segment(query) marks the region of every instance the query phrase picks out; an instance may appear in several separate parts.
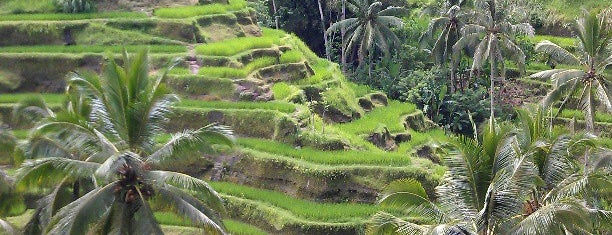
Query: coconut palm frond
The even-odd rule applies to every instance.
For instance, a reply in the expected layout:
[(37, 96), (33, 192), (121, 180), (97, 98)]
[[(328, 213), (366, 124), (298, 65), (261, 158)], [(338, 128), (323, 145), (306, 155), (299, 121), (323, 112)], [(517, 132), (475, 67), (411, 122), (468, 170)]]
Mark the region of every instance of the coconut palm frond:
[(409, 13), (408, 9), (401, 7), (393, 7), (391, 6), (379, 12), (378, 13), (379, 16), (393, 16), (404, 15)]
[(477, 34), (484, 34), (488, 31), (487, 30), (484, 26), (473, 24), (467, 24), (461, 29), (461, 33), (464, 35), (467, 35), (476, 33)]
[(36, 96), (31, 96), (21, 101), (14, 107), (12, 112), (13, 114), (13, 120), (20, 121), (24, 119), (31, 122), (35, 122), (47, 117), (51, 117), (55, 116), (55, 114), (40, 95)]
[(587, 175), (575, 174), (568, 177), (562, 181), (555, 187), (545, 195), (544, 200), (553, 202), (585, 193), (591, 194), (594, 190), (603, 189), (607, 188), (612, 187), (612, 178), (604, 173), (599, 172), (595, 172)]
[(367, 234), (387, 234), (410, 235), (417, 235), (424, 234), (426, 228), (420, 225), (404, 220), (393, 215), (385, 212), (377, 212), (370, 220), (370, 226), (368, 226)]
[(85, 231), (88, 231), (88, 227), (92, 224), (96, 223), (111, 207), (115, 199), (115, 183), (111, 183), (103, 187), (97, 188), (86, 194), (77, 200), (64, 207), (52, 218), (47, 230), (48, 234), (81, 234)]
[(218, 215), (213, 211), (209, 210), (204, 204), (197, 199), (178, 189), (170, 185), (167, 185), (162, 188), (157, 188), (157, 190), (160, 194), (162, 199), (170, 206), (176, 210), (180, 214), (188, 218), (197, 226), (205, 229), (208, 234), (226, 234), (223, 224), (217, 219)]
[(554, 69), (550, 70), (546, 70), (535, 73), (530, 76), (531, 78), (542, 79), (542, 80), (546, 79), (546, 80), (550, 79), (553, 75), (563, 71), (566, 71), (566, 69)]
[(0, 232), (5, 233), (9, 235), (17, 234), (15, 232), (15, 231), (11, 225), (7, 222), (1, 219), (0, 220)]
[(504, 37), (501, 44), (507, 51), (508, 53), (508, 58), (509, 58), (516, 63), (522, 75), (525, 71), (525, 62), (526, 56), (521, 48), (518, 46), (508, 38)]
[(549, 152), (544, 160), (544, 164), (542, 169), (540, 171), (542, 178), (546, 183), (549, 187), (553, 187), (558, 184), (565, 179), (569, 177), (574, 170), (573, 164), (571, 161), (571, 156), (569, 155), (569, 151), (571, 139), (569, 136), (564, 135), (557, 138), (550, 148)]
[(563, 232), (563, 227), (589, 227), (590, 223), (587, 212), (583, 206), (575, 202), (566, 202), (560, 203), (553, 203), (545, 205), (523, 219), (513, 228), (513, 234), (558, 234), (559, 232)]
[(597, 93), (597, 97), (598, 99), (606, 109), (607, 113), (612, 113), (612, 94), (610, 82), (606, 81), (605, 78), (599, 78), (596, 87)]
[[(183, 189), (192, 192), (196, 192), (200, 200), (207, 203), (209, 205), (215, 210), (223, 213), (225, 209), (224, 209), (221, 198), (215, 190), (204, 181), (190, 176), (182, 173), (173, 172), (165, 171), (147, 171), (147, 177), (148, 179), (159, 184), (169, 184), (181, 189)], [(159, 185), (160, 188), (164, 185)]]
[(474, 53), (472, 66), (472, 70), (480, 69), (483, 67), (485, 60), (486, 62), (491, 54), (490, 51), (491, 47), (490, 46), (492, 39), (488, 34), (478, 45)]
[(557, 86), (545, 96), (541, 103), (544, 108), (547, 108), (551, 106), (554, 102), (575, 89), (579, 82), (577, 79), (573, 79), (572, 81), (568, 82), (566, 82)]
[(413, 179), (407, 178), (409, 179), (402, 179), (394, 181), (390, 183), (385, 187), (383, 191), (383, 195), (379, 201), (379, 204), (387, 206), (400, 207), (404, 207), (410, 205), (419, 205), (424, 202), (428, 202), (429, 200), (427, 195), (424, 189), (421, 184), (417, 181)]
[(98, 168), (101, 164), (59, 157), (50, 157), (48, 158), (44, 158), (26, 161), (18, 171), (17, 174), (17, 185), (21, 187), (26, 187), (32, 185), (42, 186), (47, 185), (53, 185), (61, 182), (64, 177), (69, 176), (75, 178), (83, 178), (90, 177)]
[(536, 44), (535, 48), (536, 52), (541, 52), (551, 56), (552, 59), (561, 63), (572, 65), (580, 65), (580, 60), (575, 56), (566, 50), (559, 46), (547, 40), (544, 40)]
[(201, 145), (203, 144), (208, 145), (221, 144), (219, 145), (234, 146), (235, 138), (232, 130), (226, 126), (214, 124), (211, 124), (194, 131), (187, 130), (177, 134), (174, 134), (170, 140), (146, 159), (145, 162), (149, 163), (158, 164), (166, 160), (171, 160), (172, 153), (178, 150), (191, 147), (195, 144)]
[(525, 36), (533, 37), (535, 34), (535, 29), (528, 23), (521, 23), (519, 24), (511, 25), (511, 32), (516, 35), (527, 35)]

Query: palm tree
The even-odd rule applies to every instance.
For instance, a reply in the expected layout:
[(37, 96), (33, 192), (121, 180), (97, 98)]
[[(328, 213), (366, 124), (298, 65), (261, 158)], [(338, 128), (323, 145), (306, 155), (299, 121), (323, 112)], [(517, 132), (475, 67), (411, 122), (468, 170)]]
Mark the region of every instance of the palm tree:
[(164, 83), (167, 72), (171, 66), (153, 81), (148, 74), (148, 53), (143, 51), (133, 58), (124, 53), (125, 68), (120, 67), (112, 57), (106, 65), (102, 76), (87, 74), (71, 74), (67, 88), (67, 100), (64, 110), (54, 113), (42, 102), (29, 101), (29, 105), (23, 105), (17, 108), (28, 114), (38, 114), (44, 117), (34, 128), (24, 149), (31, 160), (22, 165), (18, 172), (18, 186), (25, 187), (31, 186), (48, 187), (53, 189), (49, 195), (41, 199), (39, 208), (26, 227), (26, 234), (55, 233), (81, 233), (90, 230), (102, 233), (161, 234), (160, 228), (153, 216), (148, 202), (153, 199), (189, 219), (196, 225), (204, 228), (212, 233), (225, 233), (222, 223), (216, 217), (224, 211), (219, 195), (205, 182), (181, 173), (158, 170), (166, 163), (177, 160), (173, 152), (198, 144), (233, 144), (231, 131), (221, 126), (209, 125), (194, 131), (189, 130), (176, 134), (166, 143), (157, 148), (154, 137), (162, 133), (162, 128), (177, 97), (169, 92)]
[(501, 79), (505, 79), (505, 71), (504, 60), (509, 59), (517, 63), (520, 71), (524, 71), (525, 55), (519, 46), (516, 45), (514, 41), (516, 36), (522, 34), (530, 36), (534, 36), (534, 29), (528, 23), (512, 24), (509, 18), (511, 11), (509, 7), (494, 0), (482, 0), (476, 5), (477, 9), (484, 9), (484, 10), (471, 13), (472, 23), (466, 24), (462, 30), (461, 37), (453, 47), (453, 55), (457, 62), (461, 51), (467, 48), (474, 48), (473, 62), (472, 67), (472, 73), (483, 68), (487, 60), (490, 65), (490, 110), (491, 114), (490, 119), (490, 129), (493, 125), (494, 113), (494, 98), (495, 80)]
[(584, 67), (581, 69), (555, 69), (543, 71), (532, 75), (535, 78), (551, 79), (553, 88), (543, 100), (542, 105), (549, 108), (556, 100), (562, 99), (559, 109), (555, 116), (557, 116), (562, 112), (570, 98), (578, 95), (580, 106), (585, 115), (586, 126), (588, 131), (594, 132), (594, 118), (597, 99), (608, 113), (612, 113), (612, 81), (606, 76), (605, 71), (612, 63), (612, 57), (610, 49), (610, 41), (612, 38), (612, 31), (609, 24), (610, 16), (611, 11), (604, 11), (599, 16), (594, 12), (589, 13), (585, 10), (584, 17), (576, 21), (576, 33), (578, 36), (580, 45), (578, 55), (574, 55), (550, 41), (542, 41), (536, 45), (535, 50), (550, 55), (552, 59), (565, 64)]
[(8, 215), (12, 208), (16, 205), (20, 204), (20, 200), (18, 196), (14, 192), (13, 182), (14, 180), (10, 177), (0, 168), (0, 234), (15, 234), (15, 231), (9, 223), (1, 219), (3, 217)]
[[(347, 0), (346, 5), (349, 9), (356, 17), (342, 20), (333, 24), (327, 29), (326, 34), (340, 30), (345, 30), (345, 35), (342, 45), (342, 52), (349, 58), (355, 58), (355, 52), (360, 65), (362, 65), (366, 57), (371, 60), (376, 48), (385, 54), (389, 54), (395, 46), (400, 44), (399, 38), (393, 33), (390, 27), (394, 26), (399, 27), (403, 25), (402, 20), (394, 15), (403, 12), (405, 8), (397, 7), (390, 7), (382, 9), (383, 4), (379, 1), (367, 0)], [(371, 65), (369, 76), (371, 77)]]
[[(479, 141), (462, 138), (453, 144), (453, 149), (444, 159), (448, 169), (444, 184), (436, 188), (439, 204), (434, 203), (428, 199), (421, 185), (413, 180), (404, 180), (391, 183), (380, 201), (381, 205), (406, 208), (407, 212), (415, 213), (426, 218), (430, 223), (423, 225), (386, 213), (378, 213), (372, 219), (373, 224), (372, 233), (423, 234), (560, 234), (567, 232), (609, 230), (610, 212), (599, 209), (588, 202), (592, 195), (600, 194), (612, 185), (610, 174), (610, 150), (603, 150), (582, 152), (585, 146), (589, 146), (589, 139), (582, 136), (573, 139), (566, 136), (557, 137), (551, 142), (542, 142), (538, 136), (507, 131), (489, 132)], [(584, 153), (600, 160), (589, 167), (580, 169), (574, 158), (575, 154), (583, 157)], [(524, 136), (530, 136), (539, 139), (525, 146), (526, 140), (520, 140)], [(542, 122), (535, 118), (525, 126)], [(539, 125), (531, 125), (531, 130), (537, 129)], [(598, 222), (608, 227), (598, 227)]]
[[(461, 6), (465, 4), (468, 1), (460, 0), (451, 0), (445, 4), (450, 6), (443, 16), (432, 19), (429, 24), (427, 31), (420, 37), (420, 42), (423, 47), (431, 47), (431, 54), (434, 58), (437, 65), (444, 65), (448, 61), (450, 61), (452, 52), (452, 46), (457, 42), (460, 37), (460, 31), (464, 24), (464, 19), (467, 14), (461, 12)], [(455, 77), (456, 63), (451, 62), (451, 92), (455, 91)], [(434, 41), (434, 39), (434, 35), (438, 32), (440, 33)], [(433, 41), (433, 46), (428, 45)]]

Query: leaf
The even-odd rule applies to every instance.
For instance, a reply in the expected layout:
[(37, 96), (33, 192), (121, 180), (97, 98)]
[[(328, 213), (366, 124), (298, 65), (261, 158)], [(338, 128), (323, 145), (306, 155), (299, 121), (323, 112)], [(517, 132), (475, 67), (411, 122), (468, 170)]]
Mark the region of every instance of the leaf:
[(217, 215), (206, 207), (206, 205), (184, 192), (169, 185), (157, 188), (157, 190), (161, 195), (160, 199), (163, 199), (170, 206), (176, 209), (178, 213), (185, 216), (191, 220), (196, 226), (204, 228), (207, 234), (226, 234), (225, 230), (222, 223), (216, 219)]
[(0, 232), (5, 233), (9, 235), (16, 234), (15, 231), (9, 223), (1, 219), (0, 220)]
[(52, 157), (48, 158), (44, 158), (25, 162), (17, 173), (17, 178), (18, 180), (17, 185), (22, 188), (30, 186), (40, 186), (51, 185), (60, 182), (64, 177), (68, 176), (74, 178), (84, 178), (92, 176), (101, 164), (58, 157)]
[(148, 179), (155, 183), (159, 184), (158, 187), (164, 187), (164, 184), (168, 184), (188, 191), (198, 193), (199, 199), (206, 203), (215, 210), (224, 213), (225, 211), (221, 198), (215, 190), (204, 181), (190, 176), (182, 173), (173, 172), (165, 171), (148, 171), (146, 175)]
[(110, 209), (115, 197), (114, 193), (115, 183), (113, 182), (103, 187), (94, 189), (77, 200), (69, 204), (63, 208), (53, 217), (49, 226), (47, 229), (48, 234), (82, 234), (86, 231), (88, 231), (89, 226), (97, 221)]
[(566, 50), (555, 44), (547, 40), (540, 41), (535, 47), (535, 51), (544, 53), (549, 55), (553, 59), (558, 62), (570, 65), (580, 65), (580, 60), (576, 57)]
[(514, 228), (513, 234), (557, 234), (563, 231), (563, 227), (567, 227), (576, 226), (585, 228), (589, 227), (590, 220), (588, 220), (586, 211), (583, 206), (573, 202), (569, 202), (565, 203), (554, 203), (545, 205), (540, 208), (519, 222)]

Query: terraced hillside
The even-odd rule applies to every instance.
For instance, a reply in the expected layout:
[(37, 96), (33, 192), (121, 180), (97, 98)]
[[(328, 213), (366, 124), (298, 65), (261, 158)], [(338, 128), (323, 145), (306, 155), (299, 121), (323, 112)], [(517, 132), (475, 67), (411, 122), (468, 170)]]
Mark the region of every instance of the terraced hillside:
[[(26, 138), (32, 123), (16, 118), (12, 112), (17, 103), (29, 96), (41, 95), (53, 110), (59, 108), (63, 101), (64, 78), (72, 71), (100, 71), (105, 55), (120, 59), (123, 48), (131, 53), (148, 47), (154, 74), (175, 58), (181, 58), (179, 65), (169, 73), (168, 84), (182, 97), (165, 129), (174, 132), (218, 122), (230, 126), (238, 136), (236, 148), (213, 154), (202, 151), (200, 158), (187, 164), (177, 164), (168, 167), (209, 181), (225, 200), (228, 212), (225, 223), (229, 231), (235, 234), (358, 234), (363, 232), (368, 218), (381, 209), (374, 204), (383, 185), (395, 179), (410, 177), (419, 180), (431, 196), (445, 169), (436, 163), (435, 143), (446, 140), (445, 133), (430, 123), (414, 105), (390, 100), (383, 94), (346, 81), (336, 64), (317, 57), (299, 38), (281, 31), (257, 27), (254, 12), (244, 0), (231, 0), (226, 3), (211, 3), (206, 5), (162, 7), (143, 12), (105, 12), (81, 14), (0, 14), (0, 114), (19, 139)], [(199, 233), (187, 220), (168, 212), (154, 214), (169, 234)], [(18, 227), (23, 227), (32, 210), (25, 210), (8, 219)], [(13, 172), (12, 160), (2, 159), (0, 163)], [(160, 142), (171, 137), (166, 135), (158, 137)]]

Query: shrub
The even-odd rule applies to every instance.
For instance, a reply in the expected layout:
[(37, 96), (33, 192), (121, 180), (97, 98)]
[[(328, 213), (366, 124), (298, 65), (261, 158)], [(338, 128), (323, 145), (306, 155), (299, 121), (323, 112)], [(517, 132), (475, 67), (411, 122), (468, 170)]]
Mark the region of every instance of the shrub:
[(393, 92), (399, 94), (399, 99), (408, 101), (413, 103), (426, 114), (426, 116), (441, 126), (454, 132), (468, 135), (472, 135), (472, 125), (470, 121), (468, 111), (472, 115), (475, 122), (479, 123), (485, 120), (488, 116), (489, 112), (485, 98), (487, 93), (486, 87), (482, 86), (474, 89), (469, 88), (462, 91), (458, 91), (454, 93), (446, 92), (440, 92), (444, 90), (448, 91), (447, 85), (446, 71), (436, 68), (426, 71), (416, 71), (410, 72), (395, 85)]
[(95, 4), (92, 0), (57, 0), (57, 2), (56, 3), (59, 11), (65, 13), (83, 13), (92, 12), (96, 11)]
[(401, 121), (402, 116), (412, 113), (416, 111), (416, 106), (413, 104), (396, 101), (390, 101), (388, 105), (389, 106), (377, 108), (366, 114), (361, 118), (352, 122), (337, 125), (338, 129), (345, 132), (353, 134), (368, 134), (381, 125), (382, 125), (388, 128), (390, 132), (401, 132), (405, 130)]

